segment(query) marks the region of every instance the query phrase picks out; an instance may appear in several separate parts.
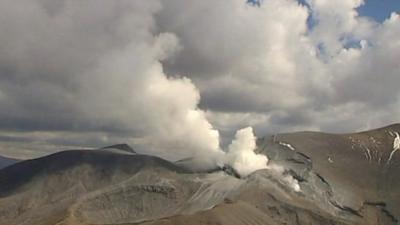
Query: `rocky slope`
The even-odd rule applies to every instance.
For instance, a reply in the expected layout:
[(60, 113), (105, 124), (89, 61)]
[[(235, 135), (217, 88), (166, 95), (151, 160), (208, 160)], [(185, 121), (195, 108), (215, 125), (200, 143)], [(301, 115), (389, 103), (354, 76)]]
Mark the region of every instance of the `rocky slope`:
[(96, 225), (139, 224), (170, 225), (175, 224), (256, 225), (260, 224), (275, 225), (291, 224), (340, 225), (395, 225), (399, 223), (400, 190), (398, 178), (400, 163), (400, 125), (394, 125), (371, 131), (352, 134), (331, 134), (312, 132), (303, 132), (275, 135), (259, 139), (257, 152), (267, 155), (270, 159), (268, 169), (260, 170), (244, 178), (240, 178), (226, 168), (204, 171), (186, 170), (189, 161), (173, 163), (154, 156), (136, 154), (124, 145), (122, 149), (113, 146), (100, 150), (85, 150), (65, 151), (37, 159), (24, 161), (0, 170), (0, 224), (17, 225)]
[[(258, 143), (258, 152), (268, 155), (271, 160), (283, 165), (303, 181), (301, 185), (306, 186), (319, 179), (328, 189), (329, 202), (338, 208), (363, 218), (371, 217), (370, 211), (377, 211), (378, 216), (370, 220), (379, 220), (385, 218), (391, 221), (383, 224), (397, 224), (400, 217), (400, 181), (399, 177), (400, 167), (400, 124), (395, 124), (390, 126), (370, 131), (351, 134), (331, 134), (312, 132), (302, 132), (276, 135), (260, 139)], [(380, 224), (376, 222), (370, 224)]]

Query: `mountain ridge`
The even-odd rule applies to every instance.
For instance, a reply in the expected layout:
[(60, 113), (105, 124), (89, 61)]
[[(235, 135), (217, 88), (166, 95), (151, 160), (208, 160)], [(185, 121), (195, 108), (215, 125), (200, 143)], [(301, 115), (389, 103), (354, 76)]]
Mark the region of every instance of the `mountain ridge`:
[[(280, 225), (288, 224), (345, 225), (397, 225), (400, 217), (399, 206), (400, 195), (399, 182), (396, 178), (400, 170), (399, 152), (393, 150), (400, 127), (399, 123), (375, 130), (346, 134), (332, 134), (313, 132), (299, 132), (274, 135), (258, 139), (256, 152), (269, 156), (268, 168), (257, 171), (243, 178), (221, 168), (205, 171), (196, 171), (185, 169), (191, 159), (175, 162), (171, 162), (155, 156), (136, 154), (124, 154), (114, 151), (109, 151), (110, 147), (97, 150), (71, 150), (55, 153), (41, 158), (23, 161), (0, 170), (0, 224), (17, 225), (99, 225), (124, 224), (163, 225), (182, 224), (201, 225), (205, 224), (234, 225), (257, 225), (261, 224)], [(296, 191), (288, 184), (293, 181), (298, 182), (301, 191)]]
[(0, 154), (0, 171), (1, 169), (16, 163), (20, 161), (20, 160), (13, 158), (2, 156)]

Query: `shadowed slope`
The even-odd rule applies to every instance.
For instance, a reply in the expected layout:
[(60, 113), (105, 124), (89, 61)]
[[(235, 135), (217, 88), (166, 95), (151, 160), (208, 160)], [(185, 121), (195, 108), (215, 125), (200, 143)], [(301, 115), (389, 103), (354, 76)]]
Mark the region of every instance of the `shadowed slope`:
[[(0, 170), (0, 196), (4, 196), (12, 192), (18, 191), (24, 184), (34, 180), (34, 178), (45, 178), (52, 175), (68, 175), (67, 171), (78, 170), (79, 166), (84, 168), (74, 179), (81, 181), (88, 187), (96, 189), (97, 183), (89, 183), (93, 180), (101, 178), (104, 184), (113, 179), (118, 179), (119, 176), (130, 176), (145, 168), (150, 168), (155, 169), (159, 167), (172, 171), (180, 172), (184, 172), (184, 170), (165, 160), (154, 156), (140, 155), (121, 155), (112, 153), (105, 151), (83, 150), (70, 150), (56, 153), (48, 156), (36, 159), (28, 160), (21, 162)], [(89, 174), (85, 172), (94, 173)], [(63, 185), (61, 182), (59, 185)]]
[(127, 144), (115, 144), (117, 145), (113, 145), (101, 148), (102, 149), (108, 149), (113, 150), (113, 149), (128, 153), (135, 154), (136, 154), (136, 153), (132, 147)]
[(2, 156), (0, 156), (0, 169), (1, 169), (16, 163), (20, 161), (16, 159), (15, 159)]
[[(78, 204), (85, 205), (83, 200), (96, 193), (101, 193), (109, 188), (115, 187), (137, 175), (143, 176), (149, 180), (156, 174), (166, 177), (185, 172), (184, 170), (167, 161), (157, 157), (144, 155), (123, 155), (105, 151), (83, 150), (72, 150), (57, 153), (41, 158), (21, 162), (0, 170), (0, 224), (18, 225), (25, 224), (45, 224), (51, 225), (69, 216), (74, 205)], [(84, 218), (91, 218), (89, 215)]]

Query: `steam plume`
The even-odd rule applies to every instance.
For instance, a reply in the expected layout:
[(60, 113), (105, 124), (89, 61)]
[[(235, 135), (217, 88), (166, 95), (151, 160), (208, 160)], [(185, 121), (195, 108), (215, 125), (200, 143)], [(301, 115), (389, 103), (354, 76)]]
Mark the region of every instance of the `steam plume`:
[(236, 170), (241, 176), (246, 176), (255, 171), (261, 169), (267, 168), (268, 158), (264, 155), (256, 154), (254, 151), (256, 147), (256, 137), (254, 136), (252, 127), (247, 127), (236, 132), (235, 138), (229, 146), (228, 148), (228, 152), (226, 156), (226, 163)]
[(235, 138), (229, 146), (228, 151), (225, 156), (225, 163), (233, 168), (241, 177), (245, 177), (258, 170), (267, 169), (285, 185), (289, 187), (293, 190), (297, 192), (301, 191), (300, 185), (297, 180), (293, 178), (290, 174), (285, 174), (285, 168), (279, 165), (273, 164), (268, 166), (268, 160), (267, 156), (260, 154), (255, 154), (256, 144), (256, 138), (253, 132), (252, 127), (247, 127), (236, 132)]

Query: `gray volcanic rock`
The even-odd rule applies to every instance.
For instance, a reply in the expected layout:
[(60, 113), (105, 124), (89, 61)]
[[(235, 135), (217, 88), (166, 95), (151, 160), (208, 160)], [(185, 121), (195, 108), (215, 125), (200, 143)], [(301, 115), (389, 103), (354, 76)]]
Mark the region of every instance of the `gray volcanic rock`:
[[(94, 189), (103, 185), (109, 185), (111, 181), (122, 179), (133, 174), (140, 172), (148, 168), (155, 170), (161, 167), (168, 171), (181, 172), (185, 172), (182, 168), (178, 167), (171, 163), (155, 156), (139, 155), (130, 156), (126, 155), (120, 155), (104, 151), (82, 150), (70, 150), (57, 153), (37, 159), (27, 160), (21, 162), (0, 170), (0, 196), (7, 195), (11, 193), (19, 192), (21, 189), (25, 189), (26, 184), (31, 184), (38, 178), (41, 182), (45, 179), (53, 178), (51, 176), (68, 176), (69, 171), (82, 169), (81, 173), (73, 174), (72, 181), (75, 179), (83, 183), (86, 189)], [(65, 187), (72, 184), (66, 180), (61, 183), (57, 184)], [(97, 183), (100, 175), (103, 184)], [(52, 188), (50, 185), (48, 188)]]
[(342, 210), (363, 217), (367, 217), (366, 208), (372, 208), (379, 212), (377, 218), (384, 217), (390, 220), (392, 224), (396, 224), (400, 217), (400, 182), (399, 178), (400, 170), (400, 159), (399, 142), (400, 124), (395, 124), (390, 126), (370, 131), (351, 134), (332, 134), (313, 132), (304, 132), (280, 134), (258, 140), (258, 152), (268, 155), (271, 161), (292, 169), (290, 170), (305, 182), (301, 183), (306, 190), (308, 185), (315, 186), (319, 181), (320, 185), (324, 185), (329, 189), (325, 194), (329, 203)]
[(74, 150), (61, 152), (38, 159), (24, 161), (0, 170), (0, 224), (16, 225), (29, 224), (104, 224), (138, 222), (172, 216), (178, 214), (191, 213), (210, 208), (222, 201), (228, 193), (240, 184), (240, 180), (222, 173), (208, 174), (189, 174), (186, 170), (158, 157), (143, 155), (125, 155), (105, 151), (83, 150)]
[(213, 225), (238, 225), (236, 224), (245, 225), (277, 225), (277, 224), (272, 217), (258, 209), (252, 205), (244, 202), (239, 202), (235, 203), (223, 203), (210, 210), (203, 211), (192, 215), (188, 215), (176, 216), (171, 218), (145, 223), (142, 225), (168, 225), (185, 224), (198, 225), (202, 224)]
[[(99, 150), (78, 150), (61, 152), (38, 159), (23, 161), (0, 170), (0, 224), (15, 225), (123, 225), (143, 224), (166, 225), (179, 224), (202, 225), (206, 224), (225, 225), (285, 225), (289, 224), (338, 225), (397, 225), (399, 221), (399, 183), (397, 179), (399, 172), (400, 124), (371, 131), (352, 134), (331, 134), (312, 132), (302, 132), (276, 135), (259, 139), (257, 152), (268, 155), (270, 161), (267, 169), (257, 171), (241, 179), (231, 168), (227, 167), (204, 170), (196, 164), (193, 168), (192, 163), (201, 161), (189, 158), (173, 163), (154, 156), (135, 154), (121, 154), (121, 151), (109, 151), (118, 147), (112, 146)], [(295, 188), (293, 184), (298, 184), (300, 188)]]
[(0, 169), (1, 169), (16, 163), (20, 161), (20, 160), (15, 159), (2, 156), (0, 156)]
[(158, 171), (167, 174), (183, 173), (183, 170), (164, 160), (153, 156), (137, 155), (132, 156), (110, 153), (102, 151), (83, 151), (69, 151), (57, 153), (52, 155), (37, 159), (24, 161), (6, 168), (0, 171), (0, 224), (53, 224), (61, 218), (66, 217), (69, 213), (69, 208), (79, 200), (82, 201), (83, 197), (98, 190), (114, 186), (119, 183), (126, 180), (139, 173), (144, 174), (148, 171)]

